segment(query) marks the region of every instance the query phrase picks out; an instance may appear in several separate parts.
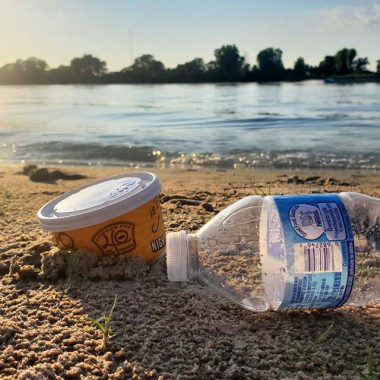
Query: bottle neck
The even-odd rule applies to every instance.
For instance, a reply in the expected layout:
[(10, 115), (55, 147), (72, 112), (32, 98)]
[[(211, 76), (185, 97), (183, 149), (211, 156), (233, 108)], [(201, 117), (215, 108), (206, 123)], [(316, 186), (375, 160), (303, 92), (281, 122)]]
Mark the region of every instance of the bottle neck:
[(192, 280), (193, 279), (197, 279), (199, 276), (199, 270), (198, 249), (198, 240), (196, 234), (188, 234), (187, 237), (188, 259), (188, 279)]

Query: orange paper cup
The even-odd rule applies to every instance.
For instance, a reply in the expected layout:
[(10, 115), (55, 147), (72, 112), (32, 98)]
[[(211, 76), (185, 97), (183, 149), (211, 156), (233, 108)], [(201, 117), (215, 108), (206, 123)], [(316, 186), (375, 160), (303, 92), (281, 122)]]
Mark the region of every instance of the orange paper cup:
[(41, 225), (44, 229), (52, 233), (58, 246), (65, 249), (82, 249), (103, 254), (125, 254), (133, 256), (139, 256), (149, 261), (163, 254), (165, 250), (165, 233), (159, 199), (161, 187), (158, 177), (151, 173), (132, 173), (112, 177), (75, 189), (56, 198), (42, 207), (37, 214)]

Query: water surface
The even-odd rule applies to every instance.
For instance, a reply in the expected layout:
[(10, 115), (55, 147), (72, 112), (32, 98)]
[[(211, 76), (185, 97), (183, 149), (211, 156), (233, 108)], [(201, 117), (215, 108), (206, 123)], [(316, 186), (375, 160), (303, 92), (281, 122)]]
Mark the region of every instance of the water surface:
[(28, 162), (112, 164), (122, 165), (152, 163), (240, 166), (367, 168), (380, 169), (380, 84), (375, 83), (347, 85), (327, 84), (317, 81), (261, 85), (257, 84), (133, 85), (0, 86), (0, 160), (18, 162), (23, 160)]

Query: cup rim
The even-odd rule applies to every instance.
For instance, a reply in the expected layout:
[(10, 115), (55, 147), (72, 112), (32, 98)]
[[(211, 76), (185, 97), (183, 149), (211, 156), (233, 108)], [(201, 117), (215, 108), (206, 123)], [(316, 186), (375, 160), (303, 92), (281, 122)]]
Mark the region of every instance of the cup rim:
[[(161, 185), (158, 177), (154, 173), (146, 172), (141, 172), (135, 173), (133, 172), (109, 177), (78, 187), (55, 198), (47, 203), (38, 210), (37, 215), (42, 228), (50, 232), (60, 232), (73, 230), (83, 228), (102, 223), (128, 213), (138, 208), (157, 196), (158, 196), (161, 190)], [(132, 194), (127, 193), (118, 197), (115, 201), (97, 204), (97, 206), (81, 210), (74, 210), (63, 213), (56, 210), (58, 205), (63, 201), (80, 192), (100, 184), (125, 178), (127, 180), (132, 177), (147, 180), (148, 184)]]

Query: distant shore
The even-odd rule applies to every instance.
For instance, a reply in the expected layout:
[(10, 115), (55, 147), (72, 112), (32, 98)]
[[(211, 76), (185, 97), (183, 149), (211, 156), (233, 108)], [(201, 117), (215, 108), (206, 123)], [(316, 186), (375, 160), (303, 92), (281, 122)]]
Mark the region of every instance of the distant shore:
[(168, 83), (258, 83), (292, 81), (311, 79), (324, 79), (334, 76), (359, 76), (363, 77), (380, 76), (380, 59), (377, 63), (376, 73), (367, 69), (369, 62), (367, 57), (358, 57), (356, 49), (343, 48), (332, 55), (328, 55), (316, 66), (307, 64), (303, 57), (298, 57), (293, 66), (286, 68), (282, 60), (282, 50), (277, 48), (269, 47), (259, 52), (256, 58), (256, 63), (250, 65), (245, 57), (241, 55), (236, 45), (224, 45), (214, 51), (214, 60), (206, 62), (201, 58), (196, 58), (172, 68), (165, 67), (163, 63), (150, 54), (144, 54), (136, 58), (133, 64), (118, 71), (108, 71), (106, 62), (90, 54), (86, 54), (81, 57), (73, 58), (68, 66), (62, 65), (56, 68), (50, 68), (46, 61), (35, 57), (31, 57), (25, 60), (20, 59), (0, 67), (0, 83), (7, 84), (113, 84), (131, 83), (135, 84)]
[(121, 81), (115, 81), (97, 80), (78, 82), (59, 82), (23, 83), (4, 83), (0, 82), (0, 86), (45, 86), (86, 85), (90, 86), (115, 85), (142, 85), (140, 86), (149, 85), (176, 85), (180, 84), (189, 85), (198, 85), (213, 84), (217, 85), (230, 84), (244, 84), (255, 83), (261, 85), (269, 85), (279, 83), (293, 83), (317, 81), (328, 84), (332, 83), (337, 84), (344, 84), (351, 83), (355, 84), (368, 83), (380, 83), (380, 76), (368, 75), (370, 76), (349, 76), (344, 75), (340, 76), (333, 76), (325, 78), (309, 78), (295, 79), (291, 80), (289, 79), (269, 81), (225, 81), (221, 82), (209, 81), (196, 82), (192, 81), (164, 81), (160, 82), (154, 81), (143, 81), (139, 82)]

